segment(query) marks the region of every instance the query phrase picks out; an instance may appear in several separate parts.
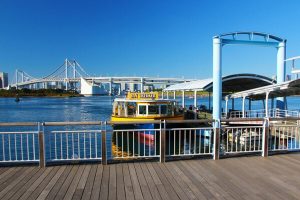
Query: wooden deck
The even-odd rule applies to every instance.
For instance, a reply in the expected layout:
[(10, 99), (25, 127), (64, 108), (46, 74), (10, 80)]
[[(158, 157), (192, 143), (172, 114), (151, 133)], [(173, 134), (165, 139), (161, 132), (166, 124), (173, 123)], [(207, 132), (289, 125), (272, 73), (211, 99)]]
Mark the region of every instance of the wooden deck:
[(266, 158), (258, 157), (244, 157), (224, 159), (218, 161), (208, 160), (191, 160), (168, 162), (164, 164), (153, 162), (125, 163), (119, 164), (112, 164), (104, 166), (100, 164), (88, 165), (79, 165), (57, 166), (44, 168), (40, 168), (35, 166), (23, 167), (4, 167), (0, 168), (0, 199), (82, 199), (86, 200), (91, 199), (162, 199), (166, 200), (187, 199), (300, 199), (300, 154), (287, 154), (285, 155), (277, 155)]

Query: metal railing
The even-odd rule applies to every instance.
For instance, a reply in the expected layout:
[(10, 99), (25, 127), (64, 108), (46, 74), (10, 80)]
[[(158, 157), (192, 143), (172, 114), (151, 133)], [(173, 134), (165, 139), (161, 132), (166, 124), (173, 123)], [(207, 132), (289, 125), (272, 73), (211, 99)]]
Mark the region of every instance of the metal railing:
[[(148, 122), (122, 122), (124, 126), (103, 122), (56, 122), (34, 123), (0, 123), (0, 164), (23, 162), (27, 162), (40, 163), (41, 168), (51, 163), (55, 163), (96, 161), (100, 161), (104, 164), (117, 160), (121, 161), (139, 159), (159, 159), (162, 163), (167, 159), (201, 156), (210, 156), (215, 159), (219, 159), (219, 154), (228, 156), (246, 153), (260, 153), (264, 156), (268, 156), (268, 152), (293, 151), (300, 150), (300, 126), (294, 122), (299, 120), (299, 118), (271, 118), (261, 119), (224, 119), (222, 125), (219, 121), (220, 128), (213, 128), (213, 120), (156, 121)], [(225, 124), (225, 122), (239, 121), (241, 122), (262, 121), (264, 125), (241, 125), (237, 126)], [(22, 127), (26, 127), (23, 131)]]
[(257, 152), (261, 152), (262, 150), (262, 142), (263, 126), (241, 126), (237, 127), (225, 127), (222, 129), (221, 140), (221, 149), (224, 154), (236, 153)]
[[(232, 111), (228, 113), (228, 116), (226, 116), (226, 113), (222, 113), (222, 117), (225, 118), (227, 117), (232, 118), (263, 118), (266, 116), (266, 112), (265, 109), (262, 109), (258, 110), (247, 110), (243, 113), (242, 111)], [(271, 118), (277, 118), (294, 117), (299, 117), (299, 111), (293, 110), (284, 110), (275, 108), (273, 109), (269, 109), (268, 112), (268, 116)]]

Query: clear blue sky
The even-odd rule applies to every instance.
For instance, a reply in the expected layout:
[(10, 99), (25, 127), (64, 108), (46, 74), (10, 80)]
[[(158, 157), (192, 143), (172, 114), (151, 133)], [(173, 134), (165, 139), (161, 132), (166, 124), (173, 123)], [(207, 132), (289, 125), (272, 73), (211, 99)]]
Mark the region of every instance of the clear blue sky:
[[(173, 0), (125, 0), (87, 1), (71, 0), (67, 1), (59, 0), (0, 0), (0, 71), (6, 71), (12, 74), (17, 67), (32, 75), (39, 77), (49, 74), (57, 67), (62, 64), (65, 58), (75, 58), (90, 74), (119, 76), (132, 75), (171, 77), (207, 78), (212, 76), (212, 37), (217, 34), (235, 31), (256, 31), (270, 33), (287, 39), (287, 57), (300, 55), (300, 1), (296, 0), (238, 0), (194, 0), (181, 1)], [(261, 74), (271, 76), (276, 73), (276, 50), (268, 48), (247, 46), (233, 46), (223, 48), (223, 74), (241, 73), (245, 72)]]

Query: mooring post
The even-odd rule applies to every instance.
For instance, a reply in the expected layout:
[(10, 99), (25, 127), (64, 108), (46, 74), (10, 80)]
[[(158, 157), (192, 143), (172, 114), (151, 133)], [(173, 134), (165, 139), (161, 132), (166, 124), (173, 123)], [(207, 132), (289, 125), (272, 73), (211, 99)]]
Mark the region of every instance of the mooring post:
[(44, 130), (43, 132), (44, 128), (41, 131), (40, 123), (38, 123), (38, 132), (39, 148), (39, 166), (42, 168), (46, 167), (45, 152), (45, 145)]
[(107, 155), (106, 140), (106, 126), (107, 124), (105, 120), (104, 126), (104, 130), (101, 130), (101, 142), (102, 146), (101, 144), (102, 148), (102, 163), (103, 165), (107, 165)]
[(163, 128), (162, 125), (162, 121), (160, 121), (160, 163), (164, 163), (165, 161), (165, 157), (166, 151), (165, 147), (166, 141), (165, 142), (166, 136), (166, 122), (164, 119), (163, 124)]
[(213, 141), (213, 159), (215, 160), (219, 160), (219, 156), (220, 142), (220, 137), (221, 125), (220, 121), (215, 121), (214, 123), (214, 127), (213, 132), (214, 130)]
[(268, 155), (269, 135), (269, 130), (270, 132), (269, 125), (269, 118), (265, 118), (264, 120), (263, 127), (262, 145), (262, 157), (267, 157)]

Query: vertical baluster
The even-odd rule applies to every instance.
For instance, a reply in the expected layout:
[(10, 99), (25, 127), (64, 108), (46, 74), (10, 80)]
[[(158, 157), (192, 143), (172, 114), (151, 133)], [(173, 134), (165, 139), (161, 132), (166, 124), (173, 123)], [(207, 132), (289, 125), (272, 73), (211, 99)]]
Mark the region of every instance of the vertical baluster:
[[(35, 134), (31, 134), (33, 135), (33, 159), (36, 160), (36, 156), (35, 145)], [(21, 136), (22, 136), (22, 135), (21, 134)]]
[(199, 154), (201, 154), (201, 153), (202, 143), (201, 145), (202, 141), (202, 131), (203, 133), (202, 129), (199, 129), (200, 133), (199, 138)]
[[(154, 156), (156, 156), (156, 140), (157, 136), (156, 138), (157, 134), (157, 132), (155, 129), (154, 134), (155, 134), (154, 137)], [(169, 142), (170, 144), (170, 139)]]
[(118, 131), (115, 131), (116, 137), (116, 157), (118, 157), (119, 141), (118, 143)]
[(78, 149), (78, 157), (80, 160), (81, 157), (80, 153), (81, 155), (80, 145), (80, 132), (77, 133), (78, 145), (77, 143)]
[(127, 131), (127, 156), (129, 157), (130, 156), (129, 149), (129, 143), (130, 145), (129, 140), (129, 131)]
[(74, 132), (70, 133), (72, 134), (72, 159), (76, 158), (75, 157), (75, 151), (74, 153), (75, 149), (74, 138)]
[[(209, 152), (208, 152), (210, 155), (211, 151), (211, 145), (212, 137), (212, 133), (210, 129), (209, 133), (210, 131), (209, 138)], [(208, 130), (207, 129), (207, 131), (208, 131)]]
[[(226, 133), (226, 151), (229, 152), (229, 129), (225, 129)], [(232, 144), (231, 146), (231, 152), (232, 150)]]
[(191, 128), (189, 131), (189, 154), (191, 154)]
[[(138, 158), (140, 155), (140, 136), (138, 132), (137, 131), (138, 143)], [(133, 133), (135, 134), (135, 130)]]
[(11, 161), (12, 160), (11, 157), (11, 144), (10, 139), (11, 141), (10, 136), (12, 134), (8, 134), (9, 144), (8, 142), (9, 146), (9, 160)]
[(144, 129), (144, 151), (143, 156), (146, 156), (146, 147), (145, 142), (146, 144), (145, 138), (146, 134)]
[(63, 159), (63, 147), (62, 142), (63, 138), (63, 134), (61, 131), (60, 136), (60, 159)]
[(83, 148), (84, 151), (84, 159), (86, 159), (87, 158), (86, 153), (86, 134), (87, 133), (83, 132), (84, 140), (84, 145), (83, 143), (84, 147), (83, 146), (84, 150)]
[(69, 134), (67, 133), (65, 133), (66, 139), (66, 156), (68, 160), (69, 158), (69, 145), (68, 142), (69, 144), (68, 136), (69, 138)]
[(186, 142), (187, 144), (186, 139), (186, 130), (184, 130), (184, 139), (183, 148), (183, 152), (184, 156), (186, 153), (185, 148), (186, 150), (185, 146), (186, 148)]
[(132, 154), (133, 152), (133, 157), (135, 157), (135, 136), (136, 135), (132, 134), (133, 140), (133, 151)]
[(26, 138), (27, 148), (27, 160), (29, 160), (29, 143), (28, 134), (26, 134)]
[(194, 145), (193, 149), (194, 149), (193, 153), (196, 154), (196, 142), (197, 136), (196, 138), (197, 133), (196, 135), (196, 128), (194, 131)]
[(23, 136), (21, 133), (21, 139), (20, 137), (21, 145), (21, 160), (23, 161), (24, 160), (23, 149)]
[(56, 137), (57, 139), (56, 135), (56, 132), (53, 132), (55, 139), (54, 137), (55, 146), (54, 151), (55, 149), (55, 159), (57, 159), (57, 144)]
[(177, 154), (176, 153), (176, 130), (174, 130), (174, 132), (173, 130), (174, 136), (173, 140), (174, 140), (173, 142), (174, 146), (173, 144), (174, 150), (173, 155)]
[(94, 141), (95, 149), (95, 155), (97, 159), (98, 157), (98, 153), (97, 142), (97, 138), (98, 132), (96, 132), (94, 133), (95, 143)]
[(179, 131), (179, 154), (177, 155), (181, 155), (181, 130), (177, 130)]
[(124, 149), (123, 136), (123, 130), (122, 133), (122, 148), (121, 146), (122, 152), (122, 158), (124, 158), (124, 153), (123, 155)]
[(89, 146), (90, 150), (90, 160), (92, 157), (92, 152), (91, 139), (91, 132), (89, 132), (89, 140), (90, 148)]
[(6, 161), (5, 152), (4, 140), (4, 136), (6, 135), (2, 134), (2, 146), (3, 150), (2, 148), (3, 153), (2, 151), (3, 155), (3, 161)]
[(15, 146), (14, 144), (15, 148), (15, 160), (18, 160), (17, 155), (17, 146), (16, 142), (17, 144), (16, 139), (16, 134), (14, 134), (14, 142)]
[(204, 136), (204, 140), (203, 149), (203, 153), (206, 154), (206, 148), (205, 141), (207, 138), (206, 139), (205, 129), (202, 129)]

